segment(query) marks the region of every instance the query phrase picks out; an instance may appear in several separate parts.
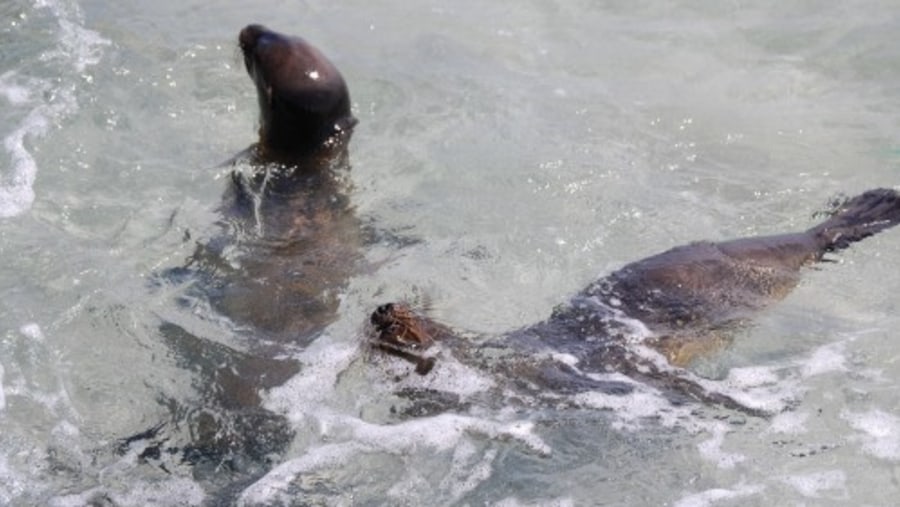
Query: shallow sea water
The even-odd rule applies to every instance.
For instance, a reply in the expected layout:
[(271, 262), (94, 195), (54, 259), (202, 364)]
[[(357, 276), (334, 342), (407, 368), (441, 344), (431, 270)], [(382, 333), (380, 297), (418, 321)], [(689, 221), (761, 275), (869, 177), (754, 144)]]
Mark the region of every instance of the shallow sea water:
[[(834, 196), (900, 184), (900, 11), (889, 1), (633, 2), (554, 1), (502, 2), (180, 2), (13, 1), (0, 3), (0, 304), (0, 505), (676, 505), (893, 505), (900, 494), (900, 319), (898, 310), (900, 230), (881, 234), (810, 270), (797, 290), (738, 335), (732, 347), (691, 367), (720, 389), (778, 414), (760, 419), (701, 405), (674, 406), (648, 388), (626, 397), (583, 392), (555, 405), (521, 403), (502, 407), (482, 401), (491, 378), (456, 364), (424, 379), (408, 373), (408, 365), (366, 352), (362, 325), (376, 304), (399, 298), (421, 302), (442, 322), (483, 335), (496, 335), (537, 321), (597, 277), (644, 256), (696, 239), (716, 239), (803, 229)], [(196, 243), (215, 233), (216, 209), (229, 178), (219, 164), (255, 141), (256, 100), (235, 48), (238, 30), (251, 21), (305, 37), (329, 55), (347, 78), (359, 123), (350, 146), (354, 206), (363, 220), (406, 241), (387, 241), (366, 247), (370, 267), (349, 281), (336, 321), (315, 341), (283, 348), (281, 355), (301, 363), (301, 372), (264, 394), (264, 408), (285, 417), (294, 433), (289, 445), (253, 474), (200, 470), (171, 458), (165, 465), (139, 458), (139, 443), (122, 450), (120, 440), (165, 421), (171, 399), (188, 407), (199, 399), (199, 368), (165, 342), (159, 323), (176, 322), (211, 342), (233, 345), (243, 339), (226, 320), (207, 309), (178, 305), (179, 288), (155, 283), (160, 272), (183, 265)], [(396, 418), (397, 390), (421, 386), (453, 394), (466, 403), (421, 417)]]

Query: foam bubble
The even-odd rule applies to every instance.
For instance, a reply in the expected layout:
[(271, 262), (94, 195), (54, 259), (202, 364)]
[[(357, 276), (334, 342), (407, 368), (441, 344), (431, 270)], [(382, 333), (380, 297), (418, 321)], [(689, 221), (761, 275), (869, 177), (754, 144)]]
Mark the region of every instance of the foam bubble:
[(31, 96), (30, 89), (25, 86), (16, 84), (11, 82), (15, 76), (14, 71), (8, 71), (0, 75), (0, 95), (4, 98), (12, 105), (20, 105), (30, 101)]
[(4, 218), (18, 215), (29, 209), (35, 198), (33, 188), (37, 167), (34, 159), (25, 147), (24, 142), (26, 136), (40, 136), (45, 133), (47, 126), (46, 113), (43, 107), (39, 107), (31, 111), (20, 127), (4, 139), (4, 147), (10, 155), (12, 171), (5, 179), (9, 182), (0, 186), (0, 218)]
[(440, 489), (448, 492), (449, 496), (446, 503), (455, 503), (490, 477), (493, 470), (492, 466), (497, 454), (497, 449), (491, 449), (484, 453), (484, 456), (479, 457), (475, 445), (470, 442), (463, 441), (455, 447), (450, 470), (441, 481)]
[(302, 420), (310, 407), (325, 404), (332, 399), (338, 375), (345, 370), (358, 353), (358, 346), (335, 343), (323, 336), (320, 340), (314, 342), (297, 358), (303, 365), (301, 372), (282, 385), (274, 388), (267, 395), (264, 404), (270, 410), (287, 415), (289, 419), (296, 422)]
[(549, 500), (541, 500), (535, 503), (524, 503), (516, 498), (506, 498), (494, 504), (497, 507), (529, 507), (533, 506), (550, 507), (573, 507), (577, 504), (570, 498), (564, 498)]
[[(329, 405), (333, 399), (339, 375), (347, 369), (360, 355), (360, 345), (356, 343), (340, 343), (323, 336), (297, 355), (296, 359), (302, 364), (301, 372), (282, 385), (272, 389), (266, 397), (265, 406), (272, 411), (285, 414), (292, 421), (301, 421), (312, 407)], [(493, 380), (478, 371), (459, 362), (451, 357), (441, 358), (434, 370), (427, 376), (402, 375), (409, 372), (409, 364), (399, 359), (387, 357), (386, 361), (396, 359), (396, 363), (388, 363), (387, 368), (394, 364), (398, 369), (395, 376), (404, 378), (391, 384), (394, 389), (412, 388), (454, 393), (463, 398), (485, 391), (494, 385)]]
[(734, 453), (728, 453), (722, 450), (725, 435), (730, 431), (725, 423), (715, 423), (708, 426), (713, 435), (709, 440), (702, 442), (698, 445), (698, 450), (703, 458), (716, 463), (720, 469), (732, 469), (739, 463), (745, 461), (746, 457), (740, 454)]
[(806, 363), (803, 367), (803, 373), (804, 377), (810, 377), (825, 373), (847, 371), (846, 360), (844, 353), (844, 343), (836, 343), (820, 347), (814, 351)]
[(839, 470), (828, 471), (788, 477), (783, 480), (805, 497), (812, 498), (816, 498), (820, 497), (822, 491), (835, 490), (840, 490), (843, 498), (847, 498), (846, 481), (846, 476), (844, 472)]
[[(79, 73), (84, 72), (87, 67), (99, 63), (102, 55), (100, 47), (111, 44), (109, 40), (105, 39), (96, 32), (82, 27), (82, 19), (72, 20), (62, 17), (59, 21), (61, 33), (59, 39), (59, 55), (71, 62), (75, 70)], [(80, 12), (74, 17), (81, 18)]]
[(0, 411), (5, 410), (5, 392), (3, 386), (4, 369), (2, 365), (0, 365)]
[(677, 501), (673, 507), (707, 507), (721, 500), (729, 500), (758, 494), (764, 490), (764, 487), (760, 485), (741, 485), (734, 489), (716, 488), (689, 495)]
[(863, 451), (876, 457), (889, 460), (900, 460), (900, 418), (879, 410), (872, 410), (867, 412), (860, 413), (842, 412), (841, 417), (845, 420), (856, 430), (863, 433), (852, 439), (862, 442)]
[(432, 417), (407, 421), (399, 424), (384, 426), (368, 423), (359, 419), (338, 416), (333, 422), (344, 424), (351, 430), (355, 440), (380, 451), (395, 453), (400, 452), (409, 452), (424, 446), (440, 451), (453, 448), (467, 432), (473, 432), (494, 438), (510, 438), (518, 441), (540, 454), (549, 454), (552, 449), (533, 433), (533, 423), (528, 421), (516, 421), (508, 423), (502, 423), (471, 417), (447, 413)]
[[(78, 105), (75, 96), (77, 81), (70, 71), (81, 75), (88, 66), (98, 63), (101, 56), (100, 47), (110, 43), (97, 33), (83, 27), (83, 16), (77, 4), (54, 1), (37, 1), (36, 7), (49, 9), (57, 18), (59, 26), (59, 35), (56, 48), (41, 55), (41, 60), (61, 62), (64, 68), (59, 72), (63, 79), (58, 83), (56, 77), (44, 80), (20, 76), (13, 71), (9, 71), (0, 76), (0, 94), (12, 105), (32, 107), (20, 125), (4, 138), (4, 146), (11, 159), (9, 174), (0, 174), (0, 219), (16, 216), (30, 209), (35, 197), (33, 187), (38, 168), (35, 159), (26, 147), (26, 140), (44, 137), (50, 125), (57, 124), (77, 111)], [(41, 97), (44, 102), (37, 102), (36, 97)]]
[[(295, 478), (308, 471), (330, 466), (340, 466), (354, 454), (363, 450), (360, 446), (352, 442), (336, 444), (331, 444), (308, 450), (300, 457), (283, 462), (271, 470), (263, 477), (242, 492), (237, 504), (241, 506), (273, 504), (285, 495), (291, 483)], [(285, 496), (284, 501), (290, 500)]]
[(597, 391), (590, 391), (577, 394), (573, 398), (576, 403), (586, 407), (611, 410), (614, 418), (612, 426), (619, 430), (636, 431), (642, 428), (644, 421), (650, 420), (668, 427), (680, 426), (690, 430), (697, 430), (695, 426), (691, 424), (691, 407), (675, 407), (663, 396), (657, 391), (649, 387), (631, 382), (635, 388), (633, 392), (626, 394), (608, 394)]
[(0, 455), (0, 504), (9, 505), (26, 491), (25, 487), (19, 477), (18, 478), (9, 466), (6, 456)]
[(778, 414), (771, 419), (771, 424), (767, 431), (775, 433), (796, 434), (804, 433), (807, 431), (805, 424), (809, 416), (806, 412), (785, 412)]
[(35, 323), (29, 323), (20, 327), (19, 332), (26, 337), (30, 338), (37, 341), (44, 341), (44, 336), (39, 325)]
[[(414, 376), (406, 375), (396, 386), (401, 387), (409, 387), (419, 389), (431, 389), (444, 392), (451, 392), (463, 398), (488, 390), (495, 385), (494, 381), (483, 373), (476, 369), (466, 365), (451, 357), (441, 357), (432, 372), (425, 376)], [(391, 358), (405, 370), (409, 369), (408, 364), (396, 358)]]
[(781, 413), (801, 391), (796, 379), (780, 378), (774, 367), (749, 367), (747, 368), (735, 368), (731, 370), (723, 381), (714, 381), (694, 376), (690, 374), (686, 375), (709, 391), (725, 395), (746, 407), (769, 413)]
[(200, 485), (188, 478), (174, 478), (170, 480), (160, 482), (130, 481), (126, 495), (105, 490), (101, 487), (93, 488), (80, 493), (56, 497), (49, 500), (48, 505), (52, 507), (72, 507), (88, 505), (201, 505), (206, 496)]
[(103, 500), (108, 500), (106, 493), (100, 487), (92, 488), (86, 491), (79, 493), (61, 496), (49, 499), (48, 504), (49, 507), (76, 507), (88, 505), (102, 505)]
[(779, 382), (778, 374), (770, 368), (766, 367), (743, 367), (741, 368), (733, 368), (728, 372), (727, 383), (734, 387), (743, 389), (756, 387)]
[[(324, 445), (306, 450), (303, 455), (280, 464), (243, 492), (238, 505), (270, 504), (287, 494), (290, 484), (303, 474), (322, 468), (340, 466), (361, 453), (385, 453), (395, 455), (406, 455), (427, 448), (437, 452), (455, 450), (461, 446), (466, 435), (474, 433), (492, 438), (519, 441), (535, 452), (545, 455), (551, 453), (551, 448), (533, 433), (533, 423), (526, 421), (498, 422), (453, 414), (444, 414), (391, 425), (378, 425), (347, 416), (330, 412), (323, 408), (314, 416), (318, 421), (323, 438), (330, 439), (340, 435), (349, 441)], [(445, 484), (449, 494), (457, 493), (461, 495), (470, 490), (490, 475), (490, 467), (495, 455), (489, 452), (475, 466), (457, 467), (450, 472), (456, 478)], [(455, 462), (467, 461), (467, 456), (455, 455)]]

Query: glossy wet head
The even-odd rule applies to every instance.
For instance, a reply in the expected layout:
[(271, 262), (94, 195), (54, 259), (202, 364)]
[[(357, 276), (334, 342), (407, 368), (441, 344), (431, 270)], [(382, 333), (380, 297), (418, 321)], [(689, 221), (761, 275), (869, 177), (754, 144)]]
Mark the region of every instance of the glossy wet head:
[(239, 42), (247, 71), (257, 88), (260, 110), (260, 142), (263, 153), (277, 157), (301, 156), (312, 153), (334, 142), (345, 140), (356, 121), (351, 113), (349, 92), (340, 72), (321, 52), (301, 38), (283, 35), (259, 25), (249, 25), (240, 32)]
[(434, 339), (427, 328), (426, 322), (405, 304), (397, 303), (390, 303), (379, 306), (369, 319), (373, 327), (373, 344), (376, 348), (409, 361), (416, 365), (415, 371), (421, 375), (426, 375), (432, 370), (436, 362), (435, 358), (419, 355), (415, 351), (427, 349), (434, 343)]

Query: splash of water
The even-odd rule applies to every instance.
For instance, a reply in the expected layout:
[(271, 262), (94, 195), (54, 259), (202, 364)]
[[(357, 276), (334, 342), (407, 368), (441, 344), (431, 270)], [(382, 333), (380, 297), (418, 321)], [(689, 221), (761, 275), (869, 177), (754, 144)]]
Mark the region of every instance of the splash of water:
[(83, 14), (78, 4), (51, 0), (37, 0), (35, 8), (48, 10), (57, 21), (59, 30), (55, 47), (40, 56), (39, 60), (60, 66), (59, 79), (39, 78), (21, 75), (13, 70), (0, 75), (0, 95), (12, 106), (31, 108), (29, 112), (17, 127), (4, 138), (3, 145), (10, 159), (6, 174), (0, 172), (0, 219), (16, 216), (28, 211), (35, 200), (34, 185), (39, 166), (27, 144), (45, 136), (51, 126), (59, 124), (79, 110), (76, 95), (78, 79), (88, 67), (97, 64), (101, 58), (101, 48), (111, 43), (96, 32), (85, 28)]

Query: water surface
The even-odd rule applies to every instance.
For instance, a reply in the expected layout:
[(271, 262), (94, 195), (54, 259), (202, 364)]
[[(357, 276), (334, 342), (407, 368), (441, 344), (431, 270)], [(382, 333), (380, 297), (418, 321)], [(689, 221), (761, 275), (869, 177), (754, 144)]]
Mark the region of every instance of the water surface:
[[(866, 241), (813, 271), (787, 300), (759, 317), (728, 350), (692, 366), (696, 372), (756, 403), (780, 408), (774, 418), (755, 418), (701, 405), (674, 407), (649, 390), (626, 398), (586, 393), (556, 405), (520, 403), (498, 408), (482, 399), (493, 379), (460, 366), (426, 379), (408, 375), (409, 365), (370, 355), (362, 343), (363, 323), (376, 304), (397, 298), (420, 302), (445, 323), (480, 334), (497, 335), (539, 320), (599, 275), (678, 243), (802, 229), (837, 195), (898, 184), (900, 96), (900, 13), (891, 1), (863, 0), (824, 5), (814, 2), (600, 2), (569, 0), (517, 2), (258, 2), (211, 6), (206, 2), (119, 3), (61, 0), (11, 1), (0, 4), (0, 135), (4, 140), (0, 173), (0, 503), (21, 505), (336, 504), (666, 505), (893, 504), (900, 453), (900, 371), (897, 342), (899, 274), (892, 261), (900, 245), (897, 230)], [(211, 237), (229, 171), (217, 165), (255, 141), (256, 97), (238, 59), (236, 32), (250, 21), (304, 36), (330, 55), (349, 83), (359, 124), (350, 147), (354, 204), (359, 217), (395, 238), (366, 247), (367, 268), (349, 281), (336, 321), (313, 342), (284, 347), (280, 355), (302, 365), (299, 374), (264, 394), (264, 410), (283, 416), (294, 435), (279, 453), (249, 473), (200, 469), (173, 457), (142, 460), (140, 443), (122, 450), (120, 440), (170, 419), (173, 404), (190, 408), (203, 402), (202, 361), (173, 348), (161, 325), (173, 322), (209, 343), (250, 350), (253, 336), (202, 305), (184, 306), (182, 284), (159, 283), (159, 274), (183, 265), (199, 242)], [(391, 411), (408, 403), (395, 392), (424, 384), (465, 402), (435, 414), (404, 418)]]

